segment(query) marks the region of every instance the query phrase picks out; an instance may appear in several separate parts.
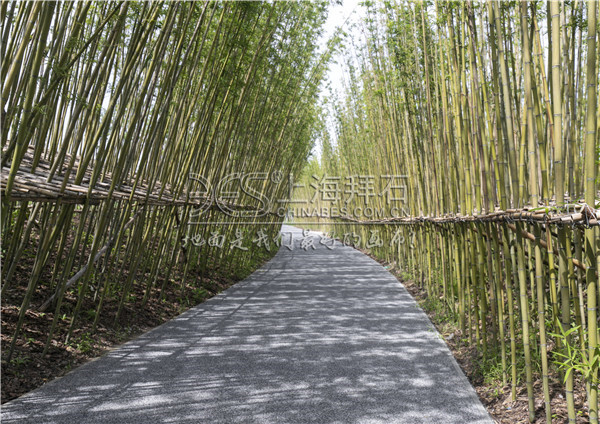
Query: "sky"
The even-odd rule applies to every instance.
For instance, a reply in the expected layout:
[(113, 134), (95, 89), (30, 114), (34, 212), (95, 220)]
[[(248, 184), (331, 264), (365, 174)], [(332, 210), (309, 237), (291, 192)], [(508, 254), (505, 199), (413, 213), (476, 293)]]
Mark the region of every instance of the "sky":
[[(337, 28), (341, 26), (343, 30), (348, 33), (348, 37), (353, 37), (350, 28), (352, 24), (358, 22), (363, 15), (364, 8), (359, 4), (364, 0), (342, 0), (342, 4), (332, 3), (329, 6), (329, 11), (324, 34), (319, 41), (322, 50), (326, 49), (327, 40), (331, 38)], [(334, 92), (341, 98), (344, 89), (343, 82), (344, 76), (343, 59), (338, 52), (330, 64), (326, 79), (323, 85), (324, 89), (321, 96), (325, 96), (328, 94), (327, 85), (330, 85)], [(321, 145), (317, 142), (312, 151), (312, 155), (320, 159), (321, 153)], [(328, 127), (330, 128), (331, 136), (335, 137), (333, 122), (328, 122)]]
[[(362, 15), (362, 7), (358, 4), (363, 0), (343, 0), (342, 5), (334, 4), (330, 4), (328, 17), (325, 29), (325, 33), (321, 40), (321, 44), (324, 50), (327, 41), (338, 27), (342, 27), (348, 33), (352, 23), (357, 22)], [(328, 79), (331, 83), (333, 88), (339, 91), (342, 89), (342, 80), (343, 70), (340, 64), (342, 58), (338, 58), (337, 63), (331, 63), (328, 75)]]

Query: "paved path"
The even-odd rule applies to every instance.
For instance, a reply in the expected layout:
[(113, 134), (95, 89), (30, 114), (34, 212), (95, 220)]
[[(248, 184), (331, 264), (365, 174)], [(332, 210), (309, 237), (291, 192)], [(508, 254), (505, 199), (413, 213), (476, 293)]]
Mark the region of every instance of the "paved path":
[(163, 325), (55, 381), (2, 407), (2, 423), (63, 423), (76, 424), (99, 423), (227, 423), (312, 423), (325, 424), (382, 423), (488, 423), (492, 422), (447, 348), (426, 317), (400, 283), (380, 265), (356, 250), (338, 245), (331, 251), (320, 245), (315, 251), (282, 248), (275, 258), (243, 282)]

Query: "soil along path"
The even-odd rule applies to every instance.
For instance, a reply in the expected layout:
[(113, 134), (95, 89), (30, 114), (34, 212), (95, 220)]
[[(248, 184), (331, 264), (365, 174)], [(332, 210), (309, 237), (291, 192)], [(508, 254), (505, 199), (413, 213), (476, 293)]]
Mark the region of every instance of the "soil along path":
[(379, 264), (360, 252), (337, 243), (332, 248), (319, 243), (320, 237), (313, 237), (315, 249), (302, 250), (302, 232), (284, 225), (283, 232), (294, 232), (294, 250), (283, 246), (273, 259), (249, 278), (171, 321), (53, 382), (2, 406), (2, 423), (37, 423), (306, 423), (493, 423), (471, 386), (426, 316), (400, 283)]

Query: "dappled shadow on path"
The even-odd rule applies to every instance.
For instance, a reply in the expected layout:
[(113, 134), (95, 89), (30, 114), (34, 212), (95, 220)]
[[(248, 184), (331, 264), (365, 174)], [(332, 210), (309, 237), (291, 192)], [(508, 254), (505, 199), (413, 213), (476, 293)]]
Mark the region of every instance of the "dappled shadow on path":
[(15, 401), (2, 406), (2, 422), (88, 423), (374, 423), (491, 422), (466, 379), (424, 314), (394, 277), (373, 260), (352, 249), (337, 245), (332, 251), (320, 245), (315, 251), (282, 249), (272, 261), (245, 281), (122, 347)]

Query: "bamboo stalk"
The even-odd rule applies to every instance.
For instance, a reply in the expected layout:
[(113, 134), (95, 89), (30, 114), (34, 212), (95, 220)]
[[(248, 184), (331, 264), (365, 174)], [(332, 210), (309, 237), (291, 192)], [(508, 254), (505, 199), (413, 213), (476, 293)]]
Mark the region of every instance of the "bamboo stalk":
[[(598, 79), (596, 59), (597, 8), (597, 2), (589, 0), (587, 3), (588, 9), (587, 60), (586, 72), (587, 86), (587, 106), (585, 132), (585, 184), (584, 189), (585, 199), (588, 204), (594, 204), (597, 186), (596, 179), (597, 168), (594, 161), (598, 147), (597, 129), (597, 91)], [(598, 351), (597, 306), (597, 297), (598, 281), (596, 269), (600, 261), (598, 257), (596, 242), (600, 238), (597, 229), (591, 229), (585, 230), (585, 251), (587, 266), (586, 278), (587, 288), (588, 351), (590, 380), (588, 395), (588, 405), (590, 422), (598, 423), (598, 386), (595, 382), (597, 379), (599, 362)]]

